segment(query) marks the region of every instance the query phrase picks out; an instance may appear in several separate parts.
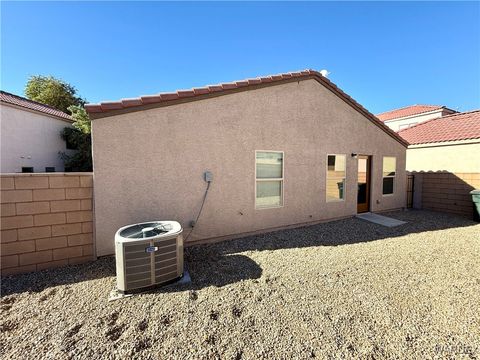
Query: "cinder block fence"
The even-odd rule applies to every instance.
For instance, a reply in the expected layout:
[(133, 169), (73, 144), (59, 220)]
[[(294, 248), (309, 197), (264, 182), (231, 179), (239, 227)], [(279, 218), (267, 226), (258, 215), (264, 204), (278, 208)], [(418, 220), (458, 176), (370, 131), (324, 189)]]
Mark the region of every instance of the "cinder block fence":
[(93, 173), (57, 173), (43, 174), (1, 174), (1, 271), (2, 275), (26, 272), (89, 261), (93, 259), (94, 254), (93, 235), (93, 206), (92, 202), (93, 184)]
[(450, 213), (470, 218), (473, 216), (473, 207), (472, 198), (469, 192), (475, 189), (480, 189), (480, 173), (453, 173), (440, 171), (438, 172), (413, 172), (414, 178), (414, 207), (419, 208)]

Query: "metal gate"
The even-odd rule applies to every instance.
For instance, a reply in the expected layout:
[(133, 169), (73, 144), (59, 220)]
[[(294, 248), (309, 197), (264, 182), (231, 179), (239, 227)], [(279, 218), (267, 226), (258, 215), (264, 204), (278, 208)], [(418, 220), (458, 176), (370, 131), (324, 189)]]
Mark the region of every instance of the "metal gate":
[(414, 175), (412, 174), (407, 174), (407, 203), (407, 208), (411, 208), (413, 207), (413, 203), (414, 185)]

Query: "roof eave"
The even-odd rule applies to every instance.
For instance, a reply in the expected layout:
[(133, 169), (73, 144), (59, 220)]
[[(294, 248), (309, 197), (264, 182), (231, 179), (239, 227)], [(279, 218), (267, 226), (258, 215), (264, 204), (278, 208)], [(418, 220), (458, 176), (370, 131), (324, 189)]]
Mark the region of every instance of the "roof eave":
[[(348, 104), (365, 116), (375, 125), (401, 144), (407, 149), (409, 143), (361, 105), (332, 82), (315, 70), (304, 71), (266, 77), (261, 77), (257, 79), (251, 79), (243, 81), (236, 81), (239, 83), (248, 81), (248, 83), (234, 88), (224, 87), (220, 90), (198, 95), (193, 91), (187, 94), (183, 91), (176, 92), (177, 97), (166, 98), (166, 96), (175, 94), (161, 94), (151, 96), (159, 99), (154, 102), (146, 104), (142, 101), (141, 106), (138, 102), (131, 106), (124, 107), (124, 102), (129, 100), (132, 104), (136, 99), (128, 99), (115, 102), (110, 102), (98, 104), (88, 104), (84, 107), (92, 120), (133, 112), (167, 106), (170, 106), (192, 101), (196, 101), (236, 93), (242, 91), (252, 90), (292, 82), (296, 82), (310, 79), (314, 79), (327, 88)], [(216, 87), (223, 86), (224, 84), (213, 86)], [(142, 100), (147, 97), (141, 97)]]
[(76, 121), (72, 118), (62, 117), (57, 115), (42, 111), (15, 104), (5, 101), (0, 101), (1, 106), (2, 105), (6, 105), (17, 109), (47, 116), (69, 123), (73, 123)]

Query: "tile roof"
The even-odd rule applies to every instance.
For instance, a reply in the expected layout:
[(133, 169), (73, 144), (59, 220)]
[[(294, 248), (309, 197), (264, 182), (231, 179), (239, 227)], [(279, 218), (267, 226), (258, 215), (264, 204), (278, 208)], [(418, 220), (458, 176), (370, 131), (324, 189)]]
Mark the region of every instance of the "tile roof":
[(410, 145), (453, 141), (473, 139), (480, 139), (480, 109), (462, 113), (457, 113), (439, 118), (429, 120), (399, 131), (398, 134), (410, 143)]
[(430, 105), (419, 105), (417, 104), (393, 110), (382, 113), (376, 115), (381, 121), (385, 121), (400, 118), (411, 116), (423, 113), (442, 109), (446, 106)]
[(149, 105), (166, 105), (178, 103), (179, 101), (198, 100), (211, 96), (226, 95), (234, 91), (254, 89), (257, 86), (268, 86), (280, 84), (286, 81), (297, 81), (311, 79), (316, 80), (366, 117), (385, 132), (405, 146), (409, 144), (395, 132), (385, 125), (377, 118), (327, 78), (323, 76), (317, 71), (308, 69), (302, 71), (278, 74), (213, 85), (203, 87), (184, 90), (179, 90), (175, 92), (143, 96), (137, 98), (123, 99), (118, 101), (104, 102), (96, 104), (88, 104), (84, 107), (90, 115), (91, 119), (114, 115), (120, 111), (138, 111)]
[(0, 90), (0, 102), (10, 104), (50, 115), (61, 118), (69, 122), (73, 122), (73, 118), (69, 115), (48, 105), (44, 104), (34, 101)]

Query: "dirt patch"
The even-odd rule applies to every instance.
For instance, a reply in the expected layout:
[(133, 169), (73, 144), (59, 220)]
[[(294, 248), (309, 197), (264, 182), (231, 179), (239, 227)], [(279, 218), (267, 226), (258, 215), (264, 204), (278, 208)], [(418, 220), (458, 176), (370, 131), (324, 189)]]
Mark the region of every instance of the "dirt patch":
[(110, 328), (109, 328), (105, 334), (107, 338), (111, 341), (115, 341), (119, 339), (122, 335), (126, 327), (126, 325), (120, 324), (122, 325), (117, 325)]
[(220, 315), (219, 314), (217, 311), (211, 310), (209, 316), (210, 319), (214, 321), (217, 321)]
[(49, 291), (44, 295), (42, 295), (39, 299), (40, 303), (41, 302), (48, 300), (51, 297), (56, 296), (54, 295), (58, 292), (57, 291), (56, 289), (53, 289)]
[(10, 320), (8, 320), (0, 324), (0, 332), (6, 332), (4, 333), (10, 332), (18, 328), (18, 323), (15, 322)]
[(146, 330), (148, 327), (148, 320), (144, 319), (141, 321), (140, 321), (137, 327), (138, 327), (138, 330), (142, 331), (142, 332)]
[(1, 310), (4, 311), (9, 311), (15, 302), (15, 297), (11, 296), (12, 297), (6, 297), (2, 298), (0, 303), (1, 305)]
[(232, 309), (232, 316), (235, 318), (240, 318), (242, 313), (242, 310), (239, 308), (235, 306)]
[(110, 327), (114, 325), (117, 321), (119, 317), (119, 313), (116, 311), (114, 312), (112, 312), (107, 318), (107, 325)]
[(65, 335), (65, 338), (71, 338), (79, 332), (82, 327), (82, 324), (77, 324), (67, 331)]
[(148, 338), (144, 338), (136, 340), (133, 349), (133, 353), (139, 353), (145, 350), (150, 348), (152, 346), (152, 342), (151, 338), (147, 337)]

